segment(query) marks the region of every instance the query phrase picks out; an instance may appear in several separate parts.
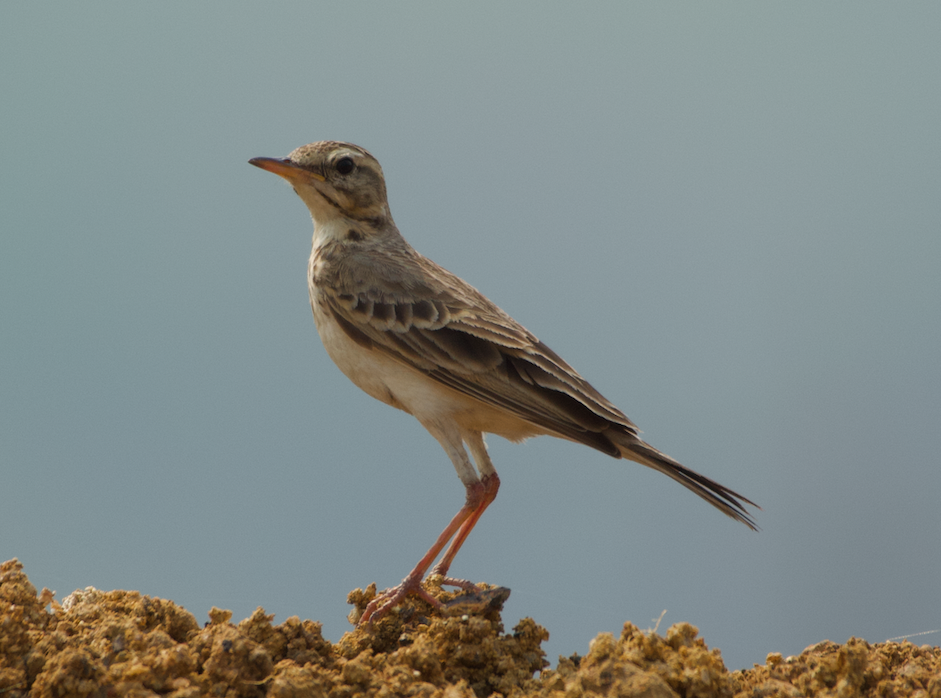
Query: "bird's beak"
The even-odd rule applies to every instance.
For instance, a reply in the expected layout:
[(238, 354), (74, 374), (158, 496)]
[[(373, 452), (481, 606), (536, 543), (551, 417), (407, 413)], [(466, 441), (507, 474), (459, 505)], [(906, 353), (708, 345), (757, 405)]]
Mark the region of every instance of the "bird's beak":
[(325, 177), (318, 173), (297, 165), (289, 159), (281, 159), (265, 157), (257, 157), (249, 160), (250, 164), (275, 174), (291, 182), (302, 181), (306, 179), (314, 179), (320, 181), (325, 181)]

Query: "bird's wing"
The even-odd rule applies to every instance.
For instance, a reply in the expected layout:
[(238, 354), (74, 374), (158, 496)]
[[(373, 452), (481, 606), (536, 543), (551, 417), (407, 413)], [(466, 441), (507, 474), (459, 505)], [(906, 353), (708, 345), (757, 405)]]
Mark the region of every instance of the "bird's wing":
[(393, 279), (371, 279), (367, 282), (342, 284), (334, 293), (320, 295), (320, 300), (352, 340), (399, 360), (446, 386), (565, 437), (579, 441), (617, 457), (619, 450), (602, 432), (616, 425), (619, 431), (638, 434), (632, 422), (553, 351), (471, 286), (422, 256), (423, 275), (408, 275), (424, 282), (404, 284)]

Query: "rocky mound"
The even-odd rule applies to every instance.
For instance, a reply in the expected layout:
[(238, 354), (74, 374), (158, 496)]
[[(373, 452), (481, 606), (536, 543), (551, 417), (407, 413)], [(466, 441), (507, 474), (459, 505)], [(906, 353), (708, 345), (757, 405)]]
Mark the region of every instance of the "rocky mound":
[[(276, 626), (260, 607), (250, 618), (232, 625), (230, 612), (212, 609), (209, 622), (201, 627), (192, 614), (172, 602), (127, 591), (102, 592), (91, 588), (71, 594), (59, 605), (47, 589), (38, 595), (17, 561), (11, 560), (0, 566), (0, 698), (92, 697), (106, 696), (194, 698), (198, 696), (347, 698), (352, 696), (482, 698), (486, 696), (576, 698), (584, 695), (639, 696), (646, 698), (849, 696), (941, 698), (941, 649), (904, 642), (873, 645), (853, 639), (843, 646), (824, 641), (807, 649), (800, 656), (783, 659), (780, 654), (768, 654), (767, 664), (747, 671), (727, 672), (718, 650), (708, 648), (695, 627), (684, 623), (672, 626), (663, 637), (626, 623), (619, 639), (604, 633), (591, 642), (587, 655), (560, 658), (557, 668), (550, 671), (541, 647), (549, 632), (530, 619), (524, 619), (508, 634), (504, 632), (498, 603), (458, 609), (454, 616), (437, 617), (424, 602), (415, 599), (366, 630), (351, 631), (335, 644), (323, 639), (319, 623), (292, 617)], [(354, 618), (376, 592), (372, 587), (350, 593)], [(434, 595), (447, 603), (454, 595), (432, 589)]]

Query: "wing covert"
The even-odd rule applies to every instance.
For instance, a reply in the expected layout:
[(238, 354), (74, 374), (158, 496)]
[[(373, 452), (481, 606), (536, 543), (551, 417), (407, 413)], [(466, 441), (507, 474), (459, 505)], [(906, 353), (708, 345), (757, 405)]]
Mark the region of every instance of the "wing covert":
[(424, 373), (441, 384), (492, 406), (506, 410), (518, 417), (616, 456), (619, 450), (600, 433), (614, 425), (634, 434), (638, 431), (627, 417), (599, 393), (559, 356), (501, 310), (479, 294), (469, 302), (450, 294), (422, 298), (399, 293), (382, 293), (374, 290), (355, 293), (323, 294), (321, 298), (344, 331), (360, 344), (382, 352)]

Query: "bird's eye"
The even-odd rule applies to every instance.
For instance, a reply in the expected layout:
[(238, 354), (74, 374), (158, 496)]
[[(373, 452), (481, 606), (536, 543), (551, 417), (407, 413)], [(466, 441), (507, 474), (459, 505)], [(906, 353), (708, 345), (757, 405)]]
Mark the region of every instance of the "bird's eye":
[(335, 168), (338, 173), (342, 175), (348, 175), (354, 170), (355, 164), (352, 158), (348, 157), (343, 157), (335, 162)]

